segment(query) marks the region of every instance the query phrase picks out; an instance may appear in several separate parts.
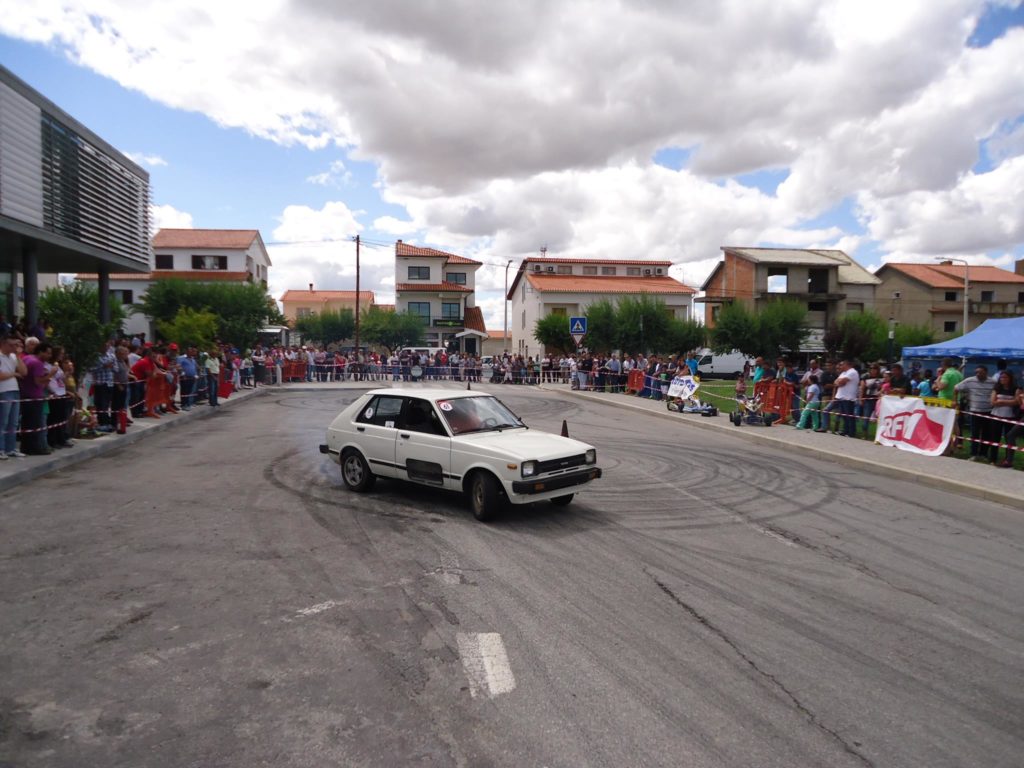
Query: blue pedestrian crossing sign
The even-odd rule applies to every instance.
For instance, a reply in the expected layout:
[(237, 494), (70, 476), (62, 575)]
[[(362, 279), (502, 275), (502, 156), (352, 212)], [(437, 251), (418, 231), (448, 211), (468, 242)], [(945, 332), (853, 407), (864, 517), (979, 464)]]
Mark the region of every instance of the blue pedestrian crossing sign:
[(587, 318), (585, 317), (569, 317), (570, 333), (578, 347), (587, 333)]

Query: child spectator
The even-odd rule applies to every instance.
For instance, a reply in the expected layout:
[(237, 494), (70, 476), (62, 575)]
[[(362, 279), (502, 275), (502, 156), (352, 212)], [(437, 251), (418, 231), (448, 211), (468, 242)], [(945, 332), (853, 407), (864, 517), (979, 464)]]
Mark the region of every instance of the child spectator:
[(818, 376), (813, 374), (808, 377), (808, 383), (805, 394), (805, 405), (796, 428), (802, 430), (807, 428), (809, 421), (812, 429), (818, 430), (820, 425), (821, 393), (821, 389)]

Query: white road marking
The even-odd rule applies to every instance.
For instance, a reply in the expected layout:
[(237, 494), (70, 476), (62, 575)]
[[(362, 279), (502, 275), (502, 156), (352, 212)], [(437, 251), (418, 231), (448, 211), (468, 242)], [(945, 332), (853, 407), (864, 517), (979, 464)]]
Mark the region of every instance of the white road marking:
[(482, 696), (494, 697), (512, 691), (516, 685), (500, 633), (457, 633), (457, 641), (460, 655), (469, 681), (471, 697), (475, 698)]
[(294, 618), (302, 618), (316, 615), (335, 607), (341, 605), (340, 601), (328, 600), (296, 611), (294, 617), (284, 617), (283, 621), (290, 621)]

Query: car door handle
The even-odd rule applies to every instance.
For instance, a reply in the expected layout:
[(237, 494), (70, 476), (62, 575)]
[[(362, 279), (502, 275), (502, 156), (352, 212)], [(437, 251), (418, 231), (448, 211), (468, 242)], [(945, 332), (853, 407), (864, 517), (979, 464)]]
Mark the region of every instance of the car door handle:
[(408, 439), (410, 438), (410, 434), (402, 433), (401, 432), (399, 436), (403, 439)]
[(365, 427), (358, 427), (356, 428), (358, 432), (365, 432)]

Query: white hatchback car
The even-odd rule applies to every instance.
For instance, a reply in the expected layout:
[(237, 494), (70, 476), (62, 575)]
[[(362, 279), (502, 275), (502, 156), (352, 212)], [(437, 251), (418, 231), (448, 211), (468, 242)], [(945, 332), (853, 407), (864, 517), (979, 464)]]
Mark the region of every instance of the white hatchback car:
[(570, 438), (529, 429), (513, 412), (492, 395), (470, 391), (381, 389), (364, 394), (333, 419), (320, 450), (340, 463), (343, 481), (349, 489), (358, 492), (369, 490), (377, 477), (394, 478), (467, 493), (475, 516), (486, 521), (507, 501), (518, 505), (546, 499), (557, 505), (569, 504), (578, 488), (601, 476), (594, 447)]

